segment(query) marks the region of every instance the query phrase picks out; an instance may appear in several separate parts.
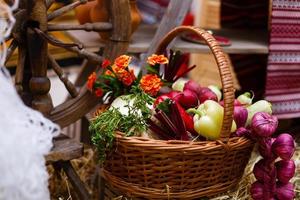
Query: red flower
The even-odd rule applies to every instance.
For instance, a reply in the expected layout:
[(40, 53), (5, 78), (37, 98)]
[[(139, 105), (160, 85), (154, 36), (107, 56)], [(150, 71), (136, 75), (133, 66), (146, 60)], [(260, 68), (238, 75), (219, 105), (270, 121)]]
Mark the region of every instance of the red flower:
[(98, 97), (101, 97), (103, 94), (103, 90), (99, 88), (98, 87), (95, 91), (95, 95)]
[(148, 94), (152, 96), (156, 96), (163, 84), (160, 78), (155, 74), (148, 74), (144, 76), (143, 76), (140, 82), (140, 86), (143, 91)]
[(108, 59), (104, 59), (101, 66), (103, 67), (101, 68), (105, 68), (104, 69), (108, 67), (111, 63)]
[(96, 80), (96, 73), (94, 72), (88, 77), (87, 88), (92, 91), (93, 89), (94, 84)]
[(129, 70), (131, 71), (125, 71), (122, 73), (117, 75), (119, 75), (119, 80), (121, 80), (124, 85), (129, 86), (134, 82), (136, 78), (134, 74), (133, 70)]

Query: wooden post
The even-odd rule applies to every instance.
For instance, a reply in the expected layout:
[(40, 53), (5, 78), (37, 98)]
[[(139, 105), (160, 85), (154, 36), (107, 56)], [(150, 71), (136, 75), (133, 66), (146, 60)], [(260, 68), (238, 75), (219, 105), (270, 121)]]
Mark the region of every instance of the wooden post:
[(50, 112), (53, 107), (51, 98), (48, 93), (50, 89), (50, 81), (47, 75), (47, 41), (46, 41), (34, 31), (31, 27), (38, 28), (42, 31), (47, 32), (47, 14), (45, 2), (44, 0), (31, 0), (30, 5), (32, 5), (30, 14), (29, 19), (29, 26), (27, 29), (27, 41), (29, 60), (32, 76), (29, 83), (30, 91), (33, 95), (33, 99), (31, 104), (32, 108), (38, 110), (47, 116)]

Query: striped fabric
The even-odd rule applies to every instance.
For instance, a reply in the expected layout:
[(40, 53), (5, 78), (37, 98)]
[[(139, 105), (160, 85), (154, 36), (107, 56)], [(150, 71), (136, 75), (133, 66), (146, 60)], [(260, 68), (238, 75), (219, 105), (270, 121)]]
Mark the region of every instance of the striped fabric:
[(259, 28), (266, 29), (266, 25), (268, 22), (268, 18), (269, 0), (221, 0), (221, 23), (222, 27), (231, 28), (243, 28), (250, 29), (255, 28), (255, 29)]
[(300, 0), (273, 0), (271, 22), (271, 29), (269, 49), (269, 54), (267, 70), (266, 89), (266, 99), (272, 102), (274, 114), (279, 118), (293, 118), (300, 117)]

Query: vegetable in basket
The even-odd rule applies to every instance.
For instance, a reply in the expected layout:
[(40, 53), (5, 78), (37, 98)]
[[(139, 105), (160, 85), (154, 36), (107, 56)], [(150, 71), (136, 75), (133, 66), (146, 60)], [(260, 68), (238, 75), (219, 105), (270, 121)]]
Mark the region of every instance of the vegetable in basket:
[[(223, 108), (220, 104), (212, 100), (207, 100), (196, 109), (190, 109), (187, 111), (194, 113), (195, 113), (194, 118), (194, 128), (198, 134), (210, 140), (215, 140), (219, 138), (220, 136), (222, 126), (224, 109)], [(232, 131), (233, 133), (236, 129), (236, 125), (234, 121), (233, 120), (232, 127), (231, 133)]]
[[(188, 93), (192, 93), (197, 96), (200, 103), (202, 103), (208, 99), (216, 101), (220, 101), (222, 97), (222, 94), (220, 90), (217, 86), (213, 85), (211, 85), (207, 87), (201, 87), (197, 82), (190, 80), (185, 80), (179, 79), (172, 85), (172, 89), (176, 91), (182, 92), (184, 93), (188, 91)], [(195, 106), (191, 106), (189, 107), (193, 107)]]
[[(176, 105), (178, 109), (180, 116), (172, 116), (172, 118), (180, 117), (182, 118), (185, 125), (186, 129), (190, 133), (194, 135), (197, 135), (196, 131), (194, 130), (194, 126), (193, 117), (187, 113), (184, 109), (179, 103), (180, 96), (184, 95), (181, 93), (172, 91), (172, 92), (164, 94), (156, 98), (155, 102), (154, 103), (154, 108), (159, 107), (165, 106), (165, 108), (167, 103), (168, 105), (168, 101), (166, 100), (170, 100), (174, 101), (177, 105)], [(150, 127), (151, 129), (151, 126)]]
[(155, 110), (155, 113), (152, 118), (148, 120), (149, 125), (149, 129), (155, 132), (160, 138), (170, 140), (174, 139), (181, 140), (190, 140), (191, 136), (191, 130), (193, 133), (193, 122), (192, 117), (188, 115), (185, 111), (178, 103), (171, 99), (166, 99), (166, 100), (158, 104)]
[(222, 93), (219, 87), (218, 87), (214, 85), (209, 85), (208, 87), (217, 97), (217, 101), (220, 101), (222, 98)]
[(246, 92), (242, 94), (237, 97), (237, 99), (243, 106), (247, 106), (251, 105), (254, 97), (254, 94), (251, 94), (250, 92)]

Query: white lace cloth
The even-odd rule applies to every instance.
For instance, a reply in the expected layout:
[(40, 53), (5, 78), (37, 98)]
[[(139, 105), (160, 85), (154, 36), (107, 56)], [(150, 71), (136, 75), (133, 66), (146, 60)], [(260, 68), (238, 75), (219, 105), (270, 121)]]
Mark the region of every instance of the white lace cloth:
[[(3, 67), (3, 58), (5, 54), (3, 50), (3, 45), (0, 45), (0, 94), (0, 200), (45, 200), (50, 199), (48, 188), (48, 175), (46, 169), (44, 156), (49, 152), (52, 146), (52, 138), (59, 133), (60, 129), (57, 125), (46, 119), (39, 113), (25, 106), (17, 94), (11, 81), (11, 77)], [(12, 23), (11, 8), (5, 4), (2, 0), (0, 0), (0, 28), (0, 44), (3, 44), (5, 35), (10, 31)], [(4, 18), (2, 14), (6, 14)]]

